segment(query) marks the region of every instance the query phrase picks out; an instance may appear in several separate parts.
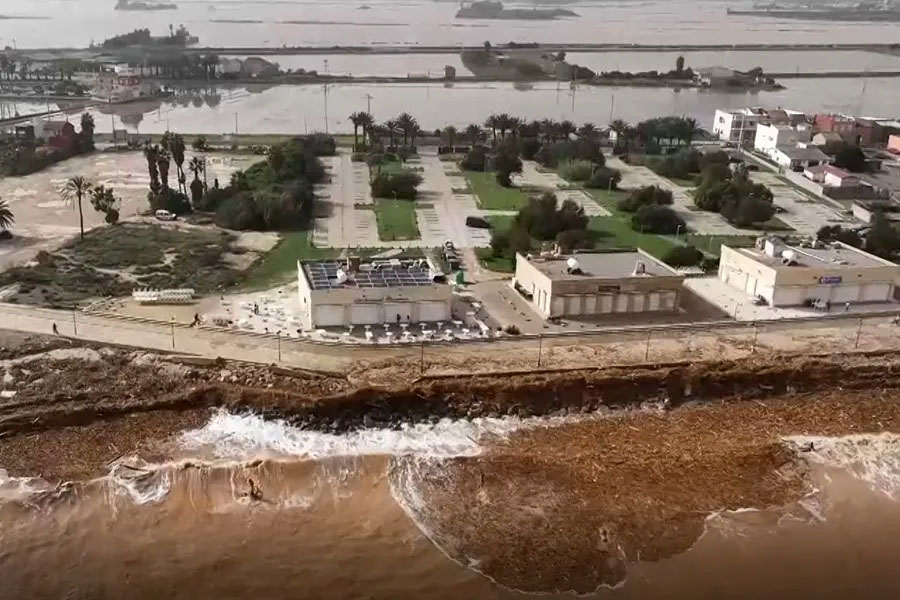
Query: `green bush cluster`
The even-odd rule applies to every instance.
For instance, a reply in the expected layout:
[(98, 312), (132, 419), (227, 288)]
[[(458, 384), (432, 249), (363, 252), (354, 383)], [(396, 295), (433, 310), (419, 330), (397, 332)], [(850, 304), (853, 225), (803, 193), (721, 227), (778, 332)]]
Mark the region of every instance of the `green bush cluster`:
[(626, 197), (620, 200), (617, 205), (618, 210), (625, 212), (634, 213), (644, 206), (668, 206), (673, 204), (674, 200), (673, 195), (671, 191), (657, 186), (646, 186), (633, 191)]
[(415, 200), (418, 192), (417, 186), (421, 184), (423, 180), (419, 174), (408, 170), (402, 170), (395, 172), (380, 172), (371, 180), (371, 192), (373, 197), (378, 198), (392, 198), (406, 200)]
[(714, 163), (706, 166), (694, 195), (695, 205), (700, 209), (719, 213), (731, 223), (739, 227), (747, 227), (770, 220), (774, 215), (773, 194), (765, 185), (753, 182), (743, 168), (733, 170), (726, 164)]
[(581, 159), (565, 159), (559, 163), (557, 170), (560, 176), (568, 181), (585, 182), (591, 179), (595, 168), (595, 164), (589, 160)]

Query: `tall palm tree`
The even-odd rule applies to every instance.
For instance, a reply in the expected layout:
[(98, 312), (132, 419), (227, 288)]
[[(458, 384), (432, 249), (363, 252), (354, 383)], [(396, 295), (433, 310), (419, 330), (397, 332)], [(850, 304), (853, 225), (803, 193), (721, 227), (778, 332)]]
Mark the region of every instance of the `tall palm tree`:
[(371, 132), (375, 122), (373, 115), (367, 112), (358, 113), (359, 124), (363, 134), (363, 145), (367, 146), (371, 144), (372, 140)]
[(65, 202), (70, 203), (77, 204), (79, 214), (80, 230), (80, 236), (83, 241), (84, 238), (84, 228), (82, 204), (82, 200), (84, 196), (90, 193), (93, 187), (92, 183), (81, 176), (72, 176), (66, 183), (62, 191), (62, 196)]
[(680, 139), (684, 141), (686, 145), (690, 145), (695, 137), (705, 134), (705, 131), (696, 119), (691, 117), (681, 118), (681, 123), (679, 127), (680, 131)]
[(404, 145), (408, 145), (409, 140), (414, 132), (418, 132), (418, 123), (416, 119), (408, 113), (405, 112), (398, 116), (397, 120), (398, 128), (403, 132)]
[(185, 173), (183, 169), (183, 165), (185, 161), (185, 155), (186, 145), (183, 136), (179, 134), (171, 134), (168, 149), (176, 166), (179, 188), (180, 192), (187, 193), (186, 178)]
[(455, 141), (458, 131), (454, 126), (451, 125), (444, 128), (443, 135), (447, 140), (448, 145), (452, 147), (455, 145)]
[(354, 143), (353, 148), (356, 152), (359, 146), (358, 133), (361, 122), (360, 115), (361, 113), (357, 112), (353, 112), (348, 116), (348, 120), (352, 123), (354, 130)]
[(386, 131), (389, 138), (389, 143), (391, 148), (393, 148), (395, 144), (395, 138), (399, 130), (399, 126), (397, 120), (390, 119), (384, 122), (383, 126)]
[(564, 120), (559, 123), (559, 131), (562, 137), (567, 140), (573, 134), (577, 132), (577, 128), (573, 122), (569, 120)]
[(497, 132), (500, 127), (500, 123), (499, 116), (495, 114), (492, 114), (485, 120), (484, 125), (485, 128), (491, 131), (491, 134), (494, 141), (498, 140), (497, 139)]
[(483, 131), (479, 125), (473, 123), (467, 126), (465, 131), (465, 135), (470, 141), (472, 145), (476, 145), (481, 137), (482, 137)]
[(160, 148), (160, 149), (156, 157), (157, 168), (158, 168), (161, 186), (164, 191), (169, 189), (168, 180), (168, 176), (170, 165), (170, 160), (171, 158), (169, 152), (166, 148)]
[(6, 201), (0, 199), (0, 229), (5, 230), (9, 229), (14, 222), (15, 221), (14, 216), (11, 210), (8, 206)]
[(150, 178), (150, 190), (154, 195), (160, 192), (160, 188), (159, 173), (157, 161), (160, 150), (159, 146), (151, 144), (149, 140), (147, 140), (144, 145), (143, 151), (147, 164), (148, 170), (148, 174)]

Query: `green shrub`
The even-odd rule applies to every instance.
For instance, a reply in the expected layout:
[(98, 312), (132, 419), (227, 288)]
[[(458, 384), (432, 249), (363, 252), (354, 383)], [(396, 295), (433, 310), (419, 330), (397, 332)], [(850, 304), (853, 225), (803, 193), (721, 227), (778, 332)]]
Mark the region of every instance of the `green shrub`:
[(460, 165), (463, 170), (484, 172), (486, 169), (486, 150), (482, 147), (474, 147), (467, 153), (466, 157), (462, 160)]
[(155, 195), (152, 191), (148, 193), (148, 199), (152, 211), (161, 210), (166, 210), (176, 215), (182, 215), (192, 213), (192, 208), (187, 196), (170, 188), (168, 188)]
[(224, 188), (213, 188), (208, 190), (200, 197), (199, 201), (194, 201), (194, 208), (199, 211), (206, 212), (214, 212), (220, 204), (237, 193), (239, 191), (230, 187)]
[(588, 180), (592, 177), (595, 166), (592, 162), (582, 159), (565, 159), (558, 164), (558, 172), (561, 177), (569, 181), (583, 182)]
[(628, 197), (624, 198), (618, 202), (617, 207), (620, 211), (632, 213), (638, 211), (641, 207), (657, 205), (662, 206), (672, 205), (674, 200), (672, 192), (666, 189), (656, 186), (646, 186), (633, 191)]
[(669, 250), (663, 258), (664, 262), (673, 267), (686, 267), (699, 265), (703, 261), (704, 257), (703, 253), (691, 245), (685, 246), (676, 246)]
[(589, 180), (585, 183), (586, 187), (594, 189), (601, 189), (614, 190), (618, 189), (618, 185), (621, 180), (622, 175), (619, 171), (606, 166), (602, 166), (595, 169), (593, 174)]
[(371, 192), (373, 197), (378, 198), (392, 198), (408, 200), (415, 200), (417, 196), (417, 186), (422, 183), (422, 177), (416, 173), (407, 170), (403, 170), (398, 172), (381, 172), (374, 177), (371, 183)]
[(537, 198), (530, 198), (527, 205), (520, 210), (515, 219), (516, 224), (528, 232), (532, 237), (542, 240), (554, 240), (560, 232), (574, 230), (583, 230), (587, 228), (588, 220), (583, 208), (571, 200), (567, 200), (558, 206), (558, 198), (553, 194), (548, 192)]
[(632, 228), (643, 233), (672, 234), (686, 230), (686, 226), (684, 220), (671, 209), (666, 206), (658, 205), (646, 205), (639, 208), (632, 217)]

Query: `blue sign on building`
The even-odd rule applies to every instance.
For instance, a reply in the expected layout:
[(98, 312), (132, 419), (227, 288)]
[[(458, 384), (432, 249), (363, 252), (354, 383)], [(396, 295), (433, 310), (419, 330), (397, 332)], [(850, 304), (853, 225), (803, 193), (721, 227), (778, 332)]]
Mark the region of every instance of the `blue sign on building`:
[(819, 283), (824, 284), (838, 284), (842, 282), (842, 276), (823, 276), (819, 278)]

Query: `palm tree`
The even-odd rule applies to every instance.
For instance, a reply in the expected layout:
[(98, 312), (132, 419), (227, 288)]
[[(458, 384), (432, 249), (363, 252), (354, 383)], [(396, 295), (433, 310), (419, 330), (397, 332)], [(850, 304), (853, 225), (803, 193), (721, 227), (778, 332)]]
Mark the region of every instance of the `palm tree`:
[(479, 139), (482, 137), (483, 131), (479, 125), (473, 123), (467, 126), (465, 131), (465, 135), (471, 142), (473, 146), (477, 144)]
[(485, 120), (484, 125), (485, 128), (490, 130), (493, 140), (496, 141), (497, 139), (497, 132), (500, 126), (499, 116), (495, 114), (492, 114)]
[(156, 159), (162, 190), (169, 190), (168, 180), (168, 176), (170, 165), (170, 160), (171, 158), (168, 150), (164, 147), (159, 149)]
[(448, 145), (452, 147), (455, 146), (455, 139), (459, 131), (453, 126), (451, 125), (444, 128), (443, 132), (443, 136), (447, 138)]
[(83, 241), (84, 237), (84, 228), (82, 204), (83, 197), (91, 192), (93, 185), (82, 176), (72, 176), (66, 183), (62, 191), (62, 196), (65, 202), (70, 203), (77, 203), (80, 225), (80, 236)]
[(679, 138), (684, 141), (686, 145), (690, 146), (694, 138), (704, 134), (705, 130), (700, 125), (697, 120), (691, 117), (686, 118), (682, 118), (680, 126), (679, 125), (680, 133)]
[(577, 132), (578, 137), (584, 139), (594, 139), (598, 135), (598, 131), (595, 125), (591, 122), (587, 122), (580, 127)]
[(629, 146), (631, 138), (633, 134), (633, 129), (629, 123), (621, 119), (616, 119), (609, 123), (609, 129), (615, 132), (617, 136), (617, 143), (623, 144), (626, 148)]
[(362, 113), (354, 112), (348, 116), (348, 120), (350, 120), (353, 126), (354, 130), (354, 143), (353, 148), (356, 152), (359, 145), (358, 138), (358, 131), (361, 124), (360, 115)]
[(9, 208), (5, 200), (0, 199), (0, 229), (5, 230), (9, 229), (14, 222), (14, 216), (12, 212)]
[(176, 166), (179, 189), (182, 193), (187, 193), (186, 178), (183, 168), (186, 146), (183, 136), (179, 134), (173, 134), (170, 136), (168, 149)]
[(154, 195), (159, 193), (160, 189), (159, 173), (157, 161), (160, 150), (159, 146), (151, 144), (149, 140), (147, 140), (144, 145), (143, 152), (147, 163), (150, 180), (150, 190)]
[(371, 144), (372, 140), (371, 132), (375, 122), (373, 115), (367, 112), (358, 113), (359, 124), (363, 134), (363, 145), (367, 146)]
[(394, 146), (394, 138), (397, 137), (397, 133), (400, 131), (400, 127), (395, 119), (389, 119), (384, 122), (384, 128), (388, 135), (388, 139), (390, 140), (392, 149)]
[(199, 177), (202, 172), (205, 179), (205, 160), (196, 156), (191, 159), (191, 160), (188, 166), (193, 175), (193, 180), (191, 184), (191, 196), (193, 201), (199, 200), (204, 191), (205, 187), (204, 183), (201, 183)]
[(90, 113), (86, 112), (81, 115), (80, 125), (82, 129), (80, 133), (83, 143), (84, 149), (89, 150), (94, 150), (94, 136), (95, 124), (93, 116)]
[(403, 133), (404, 145), (408, 145), (410, 137), (413, 137), (413, 133), (418, 131), (418, 123), (416, 119), (409, 114), (404, 112), (397, 117), (397, 124), (399, 128)]

